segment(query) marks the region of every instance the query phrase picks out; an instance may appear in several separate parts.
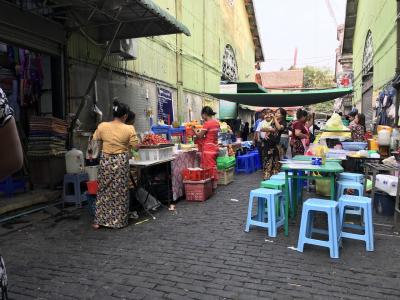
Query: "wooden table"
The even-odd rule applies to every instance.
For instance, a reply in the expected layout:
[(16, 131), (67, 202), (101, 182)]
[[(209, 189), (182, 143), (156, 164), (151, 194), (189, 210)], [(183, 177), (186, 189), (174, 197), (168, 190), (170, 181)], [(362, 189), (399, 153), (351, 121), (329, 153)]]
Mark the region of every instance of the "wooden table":
[[(371, 198), (373, 201), (375, 193), (376, 189), (375, 185), (376, 183), (376, 175), (380, 173), (385, 173), (400, 172), (400, 168), (398, 168), (379, 163), (367, 163), (363, 166), (365, 167), (364, 190), (364, 194), (366, 193), (366, 189), (367, 179), (370, 174), (372, 174), (372, 185)], [(397, 223), (400, 212), (399, 204), (400, 202), (400, 176), (398, 176), (398, 180), (396, 197), (395, 201), (394, 224), (394, 226), (397, 226)]]
[[(335, 162), (328, 162), (324, 165), (316, 166), (317, 165), (312, 165), (306, 161), (296, 161), (292, 160), (288, 161), (282, 165), (282, 169), (285, 173), (285, 233), (286, 237), (288, 235), (289, 221), (289, 208), (290, 198), (293, 199), (293, 207), (291, 211), (291, 216), (292, 218), (296, 215), (298, 198), (297, 187), (297, 180), (302, 179), (311, 179), (330, 180), (331, 194), (330, 196), (331, 200), (335, 200), (335, 175), (344, 171), (343, 167), (339, 163)], [(292, 180), (292, 193), (291, 198), (289, 192), (289, 181), (290, 177)], [(327, 176), (325, 177), (321, 176), (317, 174), (323, 174)], [(289, 174), (290, 171), (293, 174)], [(304, 173), (305, 175), (299, 174)], [(308, 172), (308, 175), (305, 174)]]

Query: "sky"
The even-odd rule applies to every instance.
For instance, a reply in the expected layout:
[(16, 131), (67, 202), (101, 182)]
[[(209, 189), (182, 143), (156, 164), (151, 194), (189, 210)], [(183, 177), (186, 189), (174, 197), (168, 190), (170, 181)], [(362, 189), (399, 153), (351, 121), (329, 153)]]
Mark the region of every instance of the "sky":
[[(297, 67), (303, 67), (307, 65), (322, 67), (327, 67), (334, 70), (335, 66), (335, 51), (339, 44), (337, 40), (337, 31), (335, 22), (329, 11), (325, 0), (253, 0), (255, 6), (258, 28), (263, 48), (264, 58), (265, 62), (262, 65), (262, 71), (278, 71), (282, 68), (287, 69), (293, 64), (295, 50), (296, 46), (298, 50)], [(345, 12), (346, 0), (330, 0), (331, 6), (334, 12), (338, 24), (343, 24), (345, 19)]]

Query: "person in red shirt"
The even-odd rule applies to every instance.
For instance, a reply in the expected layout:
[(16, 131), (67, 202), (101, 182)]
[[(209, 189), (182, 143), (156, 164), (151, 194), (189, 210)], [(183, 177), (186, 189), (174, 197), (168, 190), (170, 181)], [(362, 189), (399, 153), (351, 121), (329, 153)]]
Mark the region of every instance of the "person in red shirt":
[(196, 134), (197, 138), (201, 141), (199, 141), (202, 146), (200, 152), (201, 150), (201, 167), (204, 169), (211, 169), (215, 188), (218, 178), (217, 165), (216, 161), (218, 154), (219, 150), (218, 143), (218, 133), (220, 129), (219, 122), (213, 118), (216, 114), (211, 107), (206, 106), (202, 108), (201, 114), (204, 121), (203, 128), (198, 132)]
[(304, 155), (305, 149), (305, 147), (302, 140), (305, 139), (305, 140), (309, 140), (309, 133), (306, 127), (305, 126), (308, 114), (307, 111), (306, 111), (299, 109), (296, 114), (297, 120), (297, 121), (293, 123), (293, 130), (291, 142), (292, 150), (292, 157), (296, 156), (297, 155)]

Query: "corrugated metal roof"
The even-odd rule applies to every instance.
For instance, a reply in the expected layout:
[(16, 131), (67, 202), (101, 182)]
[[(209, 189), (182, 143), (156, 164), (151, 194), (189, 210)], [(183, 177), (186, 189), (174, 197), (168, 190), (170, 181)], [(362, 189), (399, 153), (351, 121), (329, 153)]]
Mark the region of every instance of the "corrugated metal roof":
[(190, 36), (188, 28), (167, 12), (161, 8), (152, 0), (115, 0), (111, 1), (101, 0), (53, 0), (51, 1), (37, 0), (35, 6), (29, 5), (22, 5), (23, 10), (29, 11), (58, 21), (71, 31), (81, 30), (88, 36), (94, 40), (101, 43), (111, 40), (119, 23), (123, 24), (115, 39), (118, 40), (170, 34), (183, 33)]

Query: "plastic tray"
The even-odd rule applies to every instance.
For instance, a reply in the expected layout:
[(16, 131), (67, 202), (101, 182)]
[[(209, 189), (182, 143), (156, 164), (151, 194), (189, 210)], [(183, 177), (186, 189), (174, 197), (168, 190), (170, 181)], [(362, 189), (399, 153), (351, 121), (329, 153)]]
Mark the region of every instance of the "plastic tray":
[(144, 149), (142, 148), (138, 150), (140, 158), (140, 161), (158, 161), (168, 159), (172, 157), (174, 152), (174, 147), (167, 147), (163, 148), (154, 148)]
[(343, 149), (347, 151), (357, 151), (366, 149), (368, 144), (367, 142), (341, 142)]

